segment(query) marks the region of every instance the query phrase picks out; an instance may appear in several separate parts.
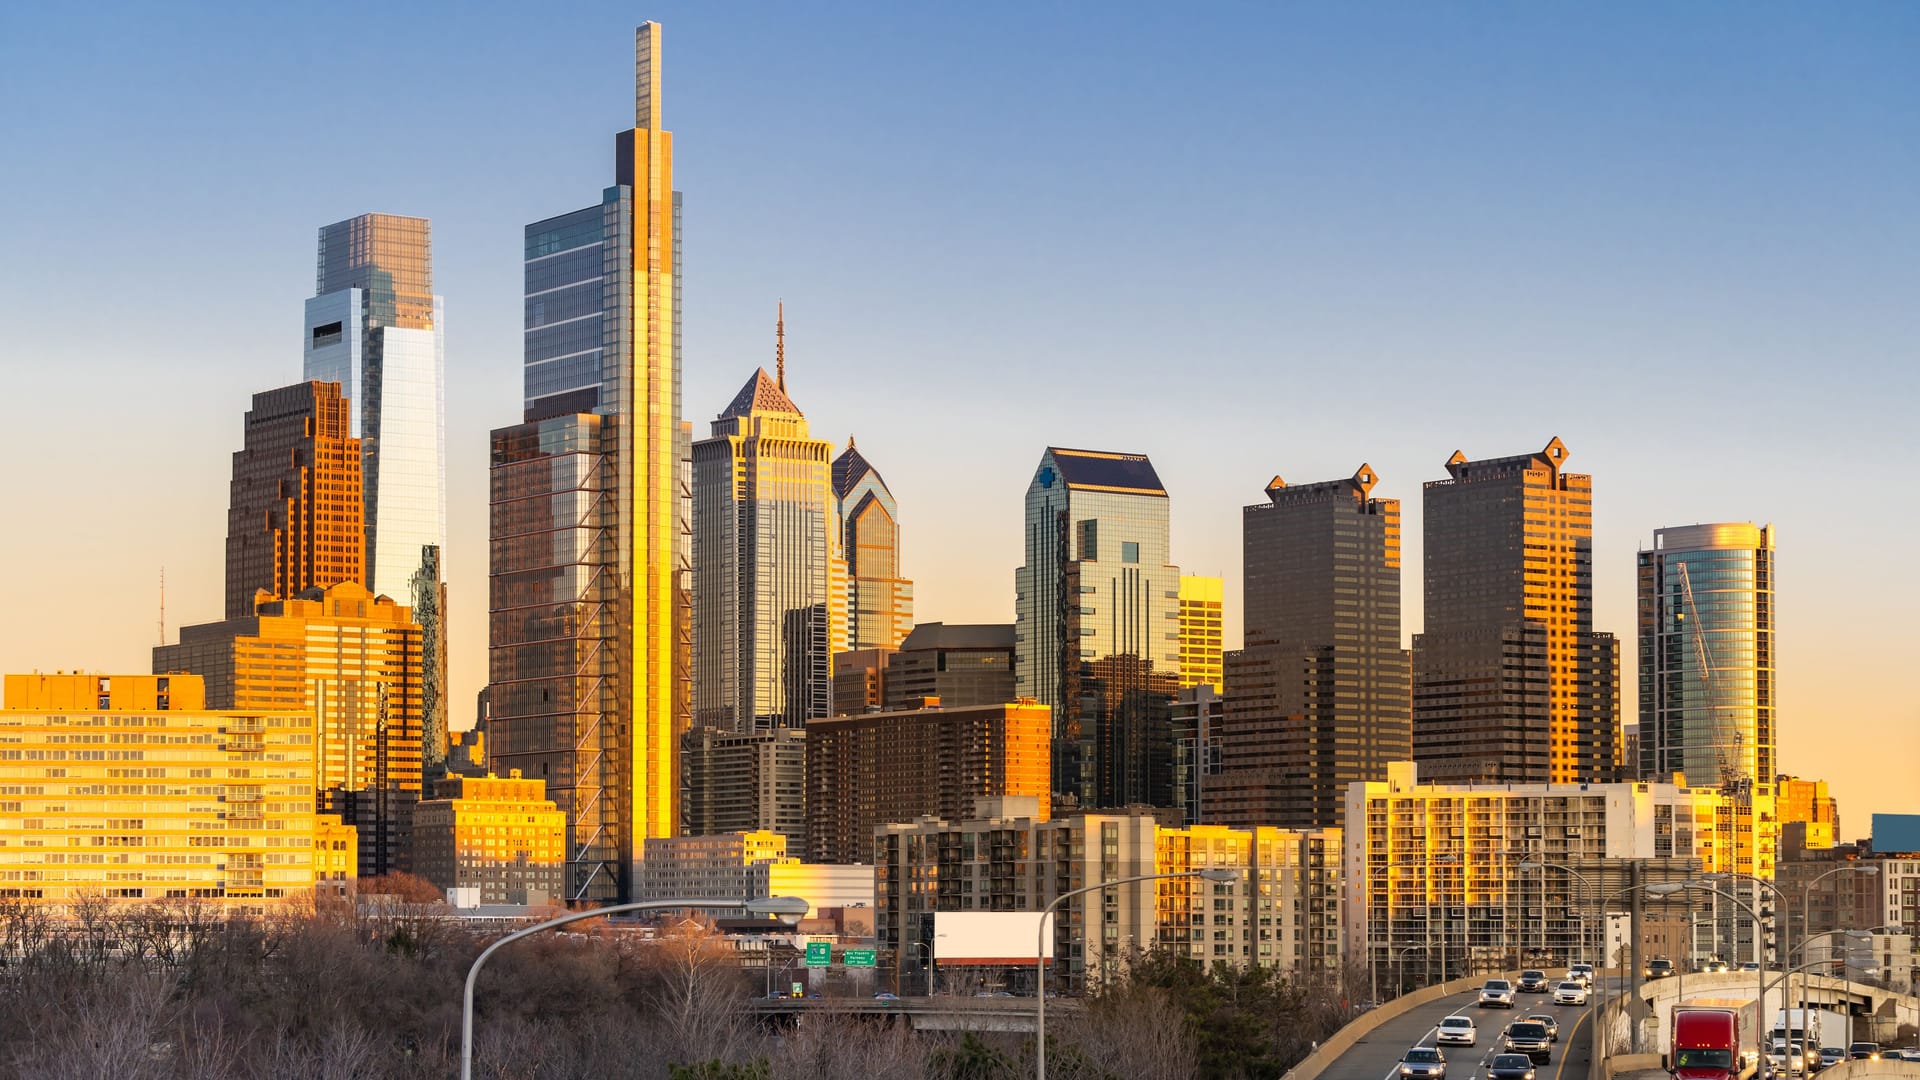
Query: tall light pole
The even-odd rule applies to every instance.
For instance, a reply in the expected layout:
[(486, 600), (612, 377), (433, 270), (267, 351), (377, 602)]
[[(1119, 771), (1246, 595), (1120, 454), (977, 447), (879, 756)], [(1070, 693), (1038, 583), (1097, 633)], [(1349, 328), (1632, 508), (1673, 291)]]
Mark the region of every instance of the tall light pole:
[[(1645, 886), (1645, 890), (1649, 895), (1668, 896), (1687, 890), (1709, 892), (1726, 899), (1747, 911), (1753, 920), (1757, 945), (1760, 938), (1761, 919), (1753, 907), (1733, 894), (1701, 881), (1663, 882)], [(1764, 1013), (1767, 987), (1765, 964), (1762, 960), (1758, 974), (1760, 999), (1757, 1006), (1760, 1013)], [(1755, 1042), (1756, 1062), (1762, 1055), (1761, 1030), (1763, 1025), (1756, 1018), (1755, 1029)]]
[[(1810, 941), (1816, 936), (1813, 931), (1811, 909), (1811, 894), (1814, 886), (1829, 877), (1846, 872), (1856, 872), (1869, 876), (1877, 876), (1881, 869), (1872, 863), (1844, 863), (1811, 879), (1802, 887), (1800, 912), (1803, 920), (1804, 941)], [(1807, 975), (1802, 973), (1801, 1007), (1804, 1013), (1806, 1007), (1804, 999), (1809, 990)]]
[(915, 940), (906, 943), (909, 950), (916, 947), (923, 950), (923, 965), (926, 971), (927, 988), (926, 993), (930, 999), (934, 994), (934, 976), (933, 961), (930, 944), (924, 941)]
[(635, 902), (576, 912), (521, 929), (496, 940), (480, 953), (471, 966), (464, 986), (460, 1080), (471, 1080), (475, 989), (481, 968), (494, 952), (510, 943), (535, 934), (586, 919), (628, 912), (682, 908), (744, 910), (751, 914), (778, 915), (804, 915), (812, 907), (805, 899), (794, 897), (772, 897), (756, 899), (718, 898), (677, 899)]
[[(1566, 865), (1538, 859), (1527, 858), (1515, 865), (1516, 869), (1522, 872), (1538, 869), (1549, 868), (1560, 870), (1579, 880), (1585, 889), (1599, 899), (1598, 892), (1592, 882), (1582, 873)], [(1588, 921), (1584, 912), (1581, 916), (1582, 932), (1580, 936), (1583, 948), (1592, 945), (1588, 938)], [(1601, 956), (1601, 970), (1605, 968), (1605, 957)], [(1543, 899), (1543, 916), (1544, 920), (1544, 897)]]
[(1133, 883), (1198, 877), (1214, 883), (1228, 883), (1240, 880), (1240, 871), (1223, 868), (1211, 868), (1203, 870), (1129, 876), (1068, 891), (1057, 896), (1042, 909), (1036, 932), (1036, 963), (1037, 967), (1036, 990), (1037, 1005), (1036, 1020), (1036, 1080), (1045, 1080), (1046, 1054), (1045, 1017), (1047, 958), (1044, 938), (1051, 925), (1051, 915), (1061, 903), (1073, 897)]

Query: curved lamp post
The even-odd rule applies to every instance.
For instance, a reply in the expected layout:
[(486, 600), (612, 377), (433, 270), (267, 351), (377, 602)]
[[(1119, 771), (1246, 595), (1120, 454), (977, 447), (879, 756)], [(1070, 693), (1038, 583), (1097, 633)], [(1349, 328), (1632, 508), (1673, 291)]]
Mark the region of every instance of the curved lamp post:
[[(1598, 892), (1590, 879), (1580, 872), (1567, 865), (1539, 859), (1528, 858), (1516, 864), (1515, 868), (1522, 872), (1545, 868), (1557, 869), (1566, 873), (1581, 882), (1584, 889), (1598, 897)], [(1583, 948), (1591, 948), (1589, 924), (1583, 913), (1581, 935)], [(1606, 968), (1606, 957), (1601, 955), (1601, 972)]]
[(1061, 903), (1073, 897), (1126, 884), (1197, 877), (1214, 883), (1230, 883), (1240, 879), (1241, 871), (1224, 867), (1172, 873), (1139, 875), (1116, 879), (1062, 893), (1056, 897), (1042, 910), (1036, 933), (1037, 976), (1036, 983), (1037, 1010), (1036, 1015), (1036, 1080), (1045, 1080), (1046, 1058), (1045, 1023), (1046, 977), (1048, 966), (1046, 957), (1045, 936), (1051, 925), (1051, 914)]
[(699, 898), (633, 902), (572, 913), (516, 931), (495, 941), (480, 953), (471, 966), (464, 986), (460, 1080), (471, 1080), (474, 1018), (474, 1001), (477, 979), (483, 965), (495, 951), (516, 940), (582, 920), (627, 912), (684, 908), (743, 910), (756, 915), (803, 915), (811, 908), (809, 902), (799, 897), (772, 897), (744, 901), (736, 898)]
[[(1732, 893), (1699, 881), (1665, 882), (1644, 886), (1645, 891), (1650, 895), (1667, 896), (1688, 890), (1709, 892), (1726, 899), (1746, 911), (1752, 917), (1757, 941), (1763, 922), (1753, 907), (1740, 899)], [(1763, 960), (1757, 979), (1760, 996), (1757, 1009), (1764, 1014), (1767, 986), (1765, 965)], [(1762, 1026), (1756, 1017), (1755, 1030), (1755, 1043), (1756, 1061), (1763, 1057)]]

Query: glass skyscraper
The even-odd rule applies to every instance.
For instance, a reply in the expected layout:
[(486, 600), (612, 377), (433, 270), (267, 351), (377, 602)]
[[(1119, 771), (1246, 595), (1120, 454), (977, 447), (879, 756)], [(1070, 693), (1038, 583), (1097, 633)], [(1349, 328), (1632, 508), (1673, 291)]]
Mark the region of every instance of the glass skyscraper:
[(712, 424), (712, 436), (693, 444), (693, 588), (694, 723), (700, 727), (739, 733), (803, 726), (807, 721), (831, 715), (831, 666), (834, 653), (845, 648), (845, 583), (831, 474), (832, 444), (811, 437), (805, 418), (786, 393), (783, 364), (778, 380), (759, 368)]
[(1016, 690), (1053, 708), (1054, 799), (1091, 807), (1172, 801), (1171, 707), (1180, 671), (1179, 568), (1169, 562), (1169, 499), (1150, 461), (1143, 455), (1048, 447), (1030, 481), (1025, 498), (1025, 564), (1016, 571)]
[(678, 739), (686, 723), (688, 507), (683, 486), (687, 435), (680, 421), (680, 196), (672, 187), (672, 135), (661, 127), (660, 26), (649, 22), (636, 30), (636, 126), (615, 136), (614, 181), (597, 204), (529, 225), (525, 231), (524, 422), (492, 433), (489, 758), (497, 772), (519, 767), (528, 778), (541, 778), (568, 819), (568, 900), (629, 899), (646, 838), (678, 834)]
[(1664, 781), (1681, 772), (1691, 784), (1737, 787), (1771, 784), (1777, 772), (1774, 667), (1775, 600), (1773, 527), (1748, 523), (1714, 523), (1655, 530), (1652, 548), (1638, 552), (1639, 710), (1639, 760), (1635, 764), (1642, 779)]
[(898, 649), (912, 628), (912, 583), (901, 576), (898, 507), (883, 477), (860, 452), (850, 436), (846, 450), (832, 463), (832, 479), (837, 511), (837, 523), (847, 568), (848, 592), (848, 649)]
[(1457, 451), (1446, 464), (1450, 477), (1424, 485), (1424, 630), (1414, 641), (1413, 750), (1421, 776), (1437, 781), (1612, 782), (1619, 774), (1618, 644), (1613, 635), (1593, 631), (1592, 560), (1592, 477), (1563, 470), (1569, 451), (1557, 437), (1536, 453), (1474, 461)]

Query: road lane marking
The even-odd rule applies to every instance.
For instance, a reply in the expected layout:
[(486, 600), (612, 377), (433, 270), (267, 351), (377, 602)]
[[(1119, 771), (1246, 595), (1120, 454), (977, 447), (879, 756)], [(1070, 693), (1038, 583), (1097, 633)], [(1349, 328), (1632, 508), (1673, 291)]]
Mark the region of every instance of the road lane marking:
[[(1565, 1046), (1569, 1048), (1577, 1037), (1577, 1033), (1580, 1027), (1586, 1020), (1590, 1014), (1590, 1010), (1583, 1010), (1581, 1015), (1575, 1022), (1568, 1037), (1565, 1041)], [(1555, 1071), (1555, 1080), (1560, 1080), (1567, 1056), (1564, 1048)], [(1590, 1061), (1591, 1059), (1591, 1047), (1590, 1049)]]

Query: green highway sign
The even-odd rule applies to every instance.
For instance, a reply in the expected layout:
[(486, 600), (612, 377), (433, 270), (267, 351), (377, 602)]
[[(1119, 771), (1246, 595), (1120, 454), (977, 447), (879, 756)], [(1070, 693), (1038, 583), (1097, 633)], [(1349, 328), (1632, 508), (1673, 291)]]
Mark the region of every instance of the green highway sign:
[(848, 967), (876, 967), (876, 954), (874, 949), (846, 949), (843, 955), (843, 963)]
[(831, 942), (820, 941), (822, 942), (809, 942), (806, 947), (805, 964), (810, 967), (827, 966), (831, 963)]

